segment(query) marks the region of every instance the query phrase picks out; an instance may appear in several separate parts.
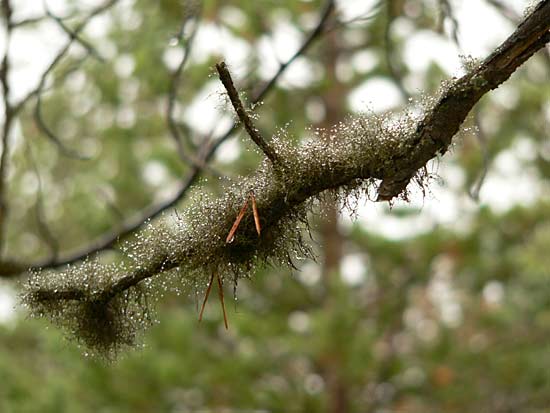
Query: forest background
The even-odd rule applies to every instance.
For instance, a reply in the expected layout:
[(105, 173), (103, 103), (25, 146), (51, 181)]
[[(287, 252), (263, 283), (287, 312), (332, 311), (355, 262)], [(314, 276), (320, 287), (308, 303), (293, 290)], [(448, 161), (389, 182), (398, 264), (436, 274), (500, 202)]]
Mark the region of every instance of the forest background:
[[(230, 328), (226, 329), (216, 293), (209, 298), (201, 324), (197, 320), (205, 290), (177, 286), (153, 297), (156, 323), (139, 337), (139, 349), (125, 349), (113, 363), (97, 358), (46, 320), (28, 318), (26, 309), (16, 303), (26, 279), (22, 269), (63, 263), (98, 246), (109, 261), (128, 230), (165, 204), (183, 210), (192, 206), (200, 193), (222, 195), (225, 185), (251, 174), (264, 157), (244, 131), (228, 132), (236, 119), (213, 65), (224, 59), (246, 104), (257, 101), (253, 119), (263, 136), (279, 135), (298, 143), (315, 138), (316, 131), (362, 113), (383, 115), (437, 95), (442, 81), (460, 76), (510, 35), (523, 18), (527, 1), (394, 0), (390, 1), (182, 1), (178, 0), (54, 1), (3, 1), (3, 70), (3, 123), (2, 190), (0, 309), (0, 412), (197, 412), (221, 411), (230, 412), (464, 412), (542, 412), (550, 403), (549, 335), (550, 157), (550, 55), (547, 47), (523, 65), (506, 83), (484, 97), (468, 117), (450, 152), (428, 164), (428, 188), (410, 185), (409, 202), (375, 203), (362, 196), (344, 205), (325, 198), (310, 215), (311, 243), (317, 260), (297, 259), (292, 270), (267, 265), (233, 290), (227, 282), (224, 296)], [(202, 160), (214, 141), (217, 145), (207, 163)], [(169, 206), (162, 220), (177, 214)], [(182, 194), (191, 176), (194, 186)], [(114, 235), (115, 243), (100, 244)]]

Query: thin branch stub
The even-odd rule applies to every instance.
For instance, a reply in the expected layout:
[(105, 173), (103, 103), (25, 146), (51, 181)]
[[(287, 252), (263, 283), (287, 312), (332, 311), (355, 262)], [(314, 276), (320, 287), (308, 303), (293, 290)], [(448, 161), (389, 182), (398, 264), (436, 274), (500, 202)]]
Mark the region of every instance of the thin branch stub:
[(263, 138), (249, 116), (240, 99), (238, 92), (235, 87), (229, 71), (226, 64), (223, 62), (216, 64), (216, 68), (219, 75), (220, 79), (224, 86), (240, 121), (241, 121), (250, 137), (272, 163), (278, 162), (277, 154), (274, 151)]

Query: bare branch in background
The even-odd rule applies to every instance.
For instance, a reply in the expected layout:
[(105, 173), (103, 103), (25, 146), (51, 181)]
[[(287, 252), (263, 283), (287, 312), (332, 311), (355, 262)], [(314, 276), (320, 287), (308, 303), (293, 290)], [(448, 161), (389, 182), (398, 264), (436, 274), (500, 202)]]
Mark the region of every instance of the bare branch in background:
[(44, 21), (48, 17), (44, 16), (39, 16), (35, 17), (29, 18), (14, 22), (11, 25), (12, 28), (18, 28), (26, 26), (30, 26)]
[(501, 12), (501, 14), (509, 20), (514, 23), (518, 23), (521, 19), (521, 16), (517, 13), (511, 8), (503, 2), (499, 0), (486, 0), (487, 2)]
[(34, 120), (37, 127), (58, 149), (60, 153), (69, 158), (80, 160), (89, 160), (90, 158), (74, 150), (67, 147), (62, 141), (50, 128), (46, 123), (43, 117), (42, 112), (42, 90), (37, 93), (36, 102), (34, 113)]
[[(142, 228), (152, 219), (173, 207), (186, 196), (191, 187), (201, 175), (202, 169), (199, 162), (192, 166), (186, 177), (182, 179), (172, 197), (162, 202), (150, 206), (128, 218), (114, 230), (107, 232), (95, 240), (78, 249), (60, 255), (54, 263), (43, 259), (32, 262), (22, 262), (12, 261), (7, 265), (0, 266), (0, 277), (11, 277), (20, 275), (29, 269), (60, 267), (72, 263), (83, 260), (90, 255), (111, 247), (121, 239)], [(325, 33), (325, 29), (334, 11), (334, 0), (327, 0), (316, 26), (310, 33), (298, 49), (286, 62), (282, 64), (272, 78), (264, 84), (253, 94), (248, 107), (250, 107), (262, 101), (273, 89), (281, 76), (299, 56), (305, 54), (314, 43)], [(199, 149), (199, 160), (205, 164), (211, 159), (220, 145), (234, 134), (240, 125), (234, 123), (220, 138), (212, 142), (206, 141)], [(37, 93), (36, 90), (21, 101), (24, 102)], [(56, 62), (52, 62), (54, 67)]]
[(41, 98), (45, 88), (48, 77), (59, 64), (61, 60), (65, 57), (73, 43), (76, 41), (83, 45), (86, 51), (95, 56), (99, 56), (95, 49), (84, 42), (79, 36), (93, 18), (109, 9), (116, 4), (119, 0), (110, 0), (91, 11), (73, 30), (68, 29), (62, 22), (61, 19), (57, 18), (47, 10), (48, 15), (56, 21), (69, 35), (69, 41), (59, 51), (42, 74), (38, 86), (27, 95), (17, 106), (22, 107), (31, 97), (36, 96), (36, 104), (34, 114), (35, 123), (39, 129), (50, 141), (56, 145), (61, 153), (68, 157), (81, 160), (87, 159), (87, 157), (80, 154), (78, 152), (66, 147), (61, 140), (48, 126), (42, 116), (41, 102)]
[(9, 47), (12, 34), (12, 6), (10, 0), (2, 0), (2, 8), (6, 29), (6, 45), (0, 68), (0, 82), (3, 94), (4, 116), (4, 121), (1, 138), (2, 144), (2, 152), (0, 156), (0, 257), (3, 253), (7, 222), (8, 206), (8, 202), (6, 198), (8, 167), (10, 147), (10, 139), (14, 118), (14, 108), (10, 100), (10, 94), (9, 73), (10, 69), (9, 52)]
[(59, 252), (59, 242), (48, 225), (44, 210), (43, 195), (43, 185), (39, 169), (33, 154), (31, 145), (26, 141), (26, 151), (27, 157), (37, 180), (38, 185), (36, 198), (35, 211), (36, 220), (39, 234), (50, 250), (50, 256), (49, 261), (52, 262), (57, 259)]
[(391, 77), (394, 81), (402, 96), (407, 100), (410, 98), (410, 94), (406, 89), (403, 83), (402, 74), (394, 62), (395, 56), (393, 44), (391, 37), (391, 29), (393, 21), (395, 17), (393, 11), (393, 0), (387, 0), (386, 10), (387, 18), (384, 33), (384, 41), (385, 43), (384, 52), (387, 68)]
[[(193, 155), (186, 153), (183, 143), (184, 135), (183, 137), (179, 126), (175, 119), (175, 109), (178, 92), (182, 82), (182, 74), (191, 54), (195, 38), (199, 25), (198, 21), (202, 10), (202, 2), (199, 10), (196, 15), (186, 19), (182, 25), (177, 38), (178, 44), (184, 42), (182, 49), (184, 54), (178, 65), (171, 75), (166, 114), (168, 128), (176, 145), (180, 159), (184, 162), (191, 165), (195, 165), (202, 168), (206, 165), (200, 163)], [(191, 24), (193, 25), (191, 33), (185, 40), (185, 27)], [(186, 139), (187, 143), (191, 143), (191, 139)]]
[[(100, 62), (104, 62), (105, 60), (97, 51), (92, 45), (80, 36), (79, 32), (72, 30), (64, 23), (63, 19), (57, 16), (51, 12), (45, 2), (46, 13), (48, 17), (55, 21), (60, 28), (68, 35), (70, 40), (73, 41), (73, 40), (80, 44), (87, 52), (90, 55), (94, 57), (100, 61)], [(88, 18), (91, 19), (93, 16)]]
[(458, 35), (459, 31), (459, 26), (458, 21), (454, 13), (452, 3), (448, 0), (439, 0), (440, 7), (441, 13), (440, 23), (442, 32), (444, 29), (444, 22), (446, 17), (451, 23), (451, 28), (450, 33), (452, 39), (460, 50), (460, 44)]

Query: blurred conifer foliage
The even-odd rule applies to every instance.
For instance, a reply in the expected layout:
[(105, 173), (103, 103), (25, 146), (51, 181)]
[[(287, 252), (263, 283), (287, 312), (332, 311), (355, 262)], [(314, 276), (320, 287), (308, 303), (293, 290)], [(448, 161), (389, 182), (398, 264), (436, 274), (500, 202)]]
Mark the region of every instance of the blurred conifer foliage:
[[(2, 0), (4, 43), (0, 79), (3, 94), (0, 169), (0, 376), (0, 412), (160, 411), (295, 412), (542, 412), (549, 402), (550, 373), (545, 363), (549, 330), (550, 174), (550, 1), (520, 3), (488, 0), (469, 5), (454, 0), (318, 1), (123, 0), (44, 2)], [(1, 304), (17, 295), (22, 305), (4, 317)], [(495, 33), (480, 29), (480, 19), (499, 28)]]

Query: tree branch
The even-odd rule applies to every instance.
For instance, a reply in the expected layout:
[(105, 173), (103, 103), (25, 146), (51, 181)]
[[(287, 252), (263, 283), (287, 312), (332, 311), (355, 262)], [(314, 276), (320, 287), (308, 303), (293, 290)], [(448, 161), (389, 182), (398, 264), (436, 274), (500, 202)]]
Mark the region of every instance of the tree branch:
[[(197, 209), (189, 210), (182, 229), (176, 233), (163, 232), (141, 242), (138, 248), (141, 254), (135, 268), (122, 263), (115, 273), (98, 263), (85, 264), (83, 271), (99, 277), (103, 271), (109, 271), (108, 281), (102, 288), (91, 293), (80, 284), (78, 266), (58, 274), (57, 280), (50, 278), (57, 273), (48, 274), (47, 281), (42, 283), (40, 274), (30, 285), (25, 300), (36, 306), (70, 300), (106, 303), (145, 280), (177, 267), (190, 278), (197, 270), (204, 279), (205, 268), (215, 268), (223, 271), (236, 271), (241, 276), (248, 275), (256, 262), (274, 259), (279, 263), (288, 251), (288, 243), (296, 239), (296, 220), (303, 217), (303, 209), (310, 199), (320, 196), (323, 191), (340, 189), (345, 193), (375, 179), (383, 180), (378, 188), (378, 199), (390, 200), (399, 195), (430, 159), (447, 151), (454, 135), (476, 102), (486, 93), (502, 84), (523, 63), (550, 40), (550, 0), (545, 0), (540, 3), (511, 36), (476, 68), (451, 84), (418, 122), (405, 116), (399, 129), (385, 125), (384, 120), (374, 116), (353, 118), (334, 129), (340, 136), (331, 140), (331, 151), (327, 150), (326, 140), (320, 140), (299, 148), (293, 148), (283, 140), (274, 140), (273, 144), (284, 157), (287, 168), (282, 172), (275, 171), (272, 165), (264, 163), (255, 174), (229, 190), (222, 198), (198, 204)], [(263, 232), (259, 241), (253, 224), (241, 228), (241, 237), (228, 245), (224, 240), (245, 194), (253, 190), (263, 221)]]

